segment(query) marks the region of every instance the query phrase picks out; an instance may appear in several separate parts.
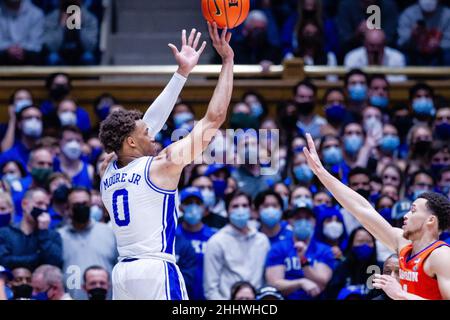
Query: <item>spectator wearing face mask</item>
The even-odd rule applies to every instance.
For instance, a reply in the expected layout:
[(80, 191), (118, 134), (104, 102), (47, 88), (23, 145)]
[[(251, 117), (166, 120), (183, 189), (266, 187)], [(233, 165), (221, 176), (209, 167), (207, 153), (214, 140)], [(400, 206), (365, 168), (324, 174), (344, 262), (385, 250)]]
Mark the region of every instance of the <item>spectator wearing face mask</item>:
[(32, 281), (33, 291), (32, 300), (49, 300), (53, 301), (64, 300), (73, 300), (69, 293), (66, 293), (64, 288), (63, 275), (59, 268), (51, 265), (43, 264), (36, 269), (33, 273), (32, 277)]
[(446, 166), (440, 170), (439, 174), (437, 178), (437, 186), (440, 192), (445, 195), (448, 196), (450, 195), (450, 166)]
[(13, 278), (10, 283), (11, 289), (13, 293), (13, 300), (27, 300), (31, 299), (33, 288), (31, 285), (31, 281), (32, 275), (31, 271), (27, 268), (23, 267), (16, 267), (11, 271)]
[(92, 187), (94, 171), (93, 166), (81, 159), (82, 153), (82, 148), (84, 143), (82, 135), (78, 128), (72, 125), (68, 125), (61, 129), (60, 144), (61, 152), (58, 158), (56, 158), (55, 165), (55, 171), (64, 173), (70, 177), (72, 185), (86, 188), (90, 190)]
[[(44, 26), (44, 41), (47, 53), (46, 62), (49, 65), (91, 65), (96, 64), (97, 60), (96, 56), (96, 52), (98, 45), (98, 37), (99, 29), (98, 22), (95, 16), (83, 5), (81, 0), (62, 0), (60, 3), (60, 8), (53, 11), (46, 16)], [(70, 16), (67, 12), (67, 8), (73, 4), (81, 8), (80, 16), (82, 28), (79, 29), (67, 28), (68, 20)]]
[(17, 115), (18, 136), (13, 146), (9, 149), (4, 151), (0, 156), (0, 165), (11, 160), (19, 160), (25, 168), (29, 158), (30, 152), (35, 146), (37, 140), (41, 137), (43, 130), (42, 113), (36, 106), (26, 106)]
[(431, 165), (430, 168), (433, 178), (437, 179), (440, 171), (445, 167), (450, 165), (450, 143), (439, 140), (433, 140), (430, 150), (430, 161)]
[(287, 221), (283, 220), (283, 202), (281, 197), (274, 191), (268, 190), (257, 195), (254, 201), (255, 208), (258, 213), (258, 217), (261, 223), (260, 231), (268, 237), (271, 245), (273, 245), (278, 242), (292, 237), (292, 230)]
[(202, 220), (205, 224), (212, 228), (216, 230), (222, 228), (227, 224), (227, 220), (225, 217), (214, 212), (213, 211), (217, 204), (217, 199), (213, 188), (213, 184), (211, 179), (207, 176), (198, 176), (190, 179), (190, 185), (199, 189), (202, 195), (202, 202), (204, 206), (204, 212)]
[(298, 153), (294, 153), (293, 157), (292, 162), (291, 172), (294, 184), (297, 185), (307, 186), (310, 190), (316, 190), (317, 188), (314, 182), (315, 182), (314, 175), (312, 171), (307, 164), (306, 159), (302, 151)]
[(86, 269), (83, 275), (83, 288), (87, 295), (88, 300), (98, 301), (111, 300), (111, 287), (110, 276), (107, 270), (100, 266), (93, 265)]
[(208, 241), (215, 232), (215, 230), (206, 225), (202, 222), (205, 212), (204, 198), (199, 188), (195, 187), (189, 187), (182, 190), (180, 194), (180, 209), (183, 213), (182, 221), (177, 230), (177, 239), (181, 235), (189, 241), (195, 251), (195, 276), (192, 282), (191, 291), (190, 293), (189, 286), (187, 286), (189, 297), (193, 300), (205, 300), (203, 285), (203, 262), (206, 242)]
[(349, 117), (350, 116), (347, 110), (345, 100), (345, 92), (340, 88), (336, 87), (327, 89), (323, 97), (324, 114), (326, 118), (327, 123), (322, 130), (321, 135), (332, 134), (339, 134), (341, 131), (343, 125), (351, 120)]
[(343, 151), (344, 164), (350, 168), (360, 165), (366, 166), (368, 161), (368, 155), (371, 151), (372, 145), (366, 145), (366, 139), (365, 132), (362, 127), (359, 123), (351, 122), (344, 126), (342, 131), (343, 141), (344, 146)]
[(326, 135), (321, 138), (319, 146), (319, 153), (324, 164), (332, 173), (345, 183), (347, 183), (347, 179), (348, 175), (349, 167), (344, 163), (342, 147), (340, 137), (336, 135)]
[(434, 92), (433, 88), (424, 83), (418, 83), (409, 89), (409, 98), (413, 113), (415, 122), (430, 123), (434, 119), (436, 112), (434, 101)]
[(44, 16), (42, 11), (29, 0), (5, 0), (0, 3), (0, 65), (37, 65), (41, 63), (40, 53), (42, 49), (44, 32), (43, 25)]
[(256, 130), (259, 126), (259, 119), (253, 112), (250, 105), (242, 101), (235, 104), (232, 109), (232, 112), (230, 116), (229, 124), (230, 128), (237, 130), (238, 129), (254, 129)]
[(418, 0), (417, 2), (404, 10), (399, 19), (398, 28), (398, 39), (397, 44), (408, 56), (408, 64), (411, 65), (445, 66), (450, 64), (450, 23), (450, 8), (446, 5), (444, 1), (436, 0)]
[[(110, 227), (102, 223), (95, 222), (90, 216), (91, 196), (88, 190), (81, 188), (73, 188), (69, 191), (68, 198), (70, 223), (57, 230), (61, 236), (63, 247), (63, 259), (64, 263), (63, 270), (66, 276), (70, 276), (70, 266), (76, 265), (83, 271), (93, 264), (102, 266), (110, 273), (118, 256), (114, 234)], [(86, 299), (86, 293), (79, 289), (69, 289), (69, 291), (72, 297), (76, 299)]]
[(9, 99), (8, 115), (9, 117), (7, 125), (1, 124), (0, 129), (2, 139), (1, 141), (0, 150), (4, 151), (10, 149), (15, 144), (17, 125), (17, 114), (23, 109), (28, 106), (33, 105), (33, 98), (31, 93), (28, 89), (24, 88), (19, 88), (13, 92)]
[(434, 191), (435, 182), (434, 179), (429, 171), (421, 169), (413, 173), (410, 178), (410, 183), (408, 189), (408, 199), (412, 201), (416, 200), (420, 195), (426, 192)]
[(69, 208), (67, 200), (69, 191), (72, 187), (70, 178), (66, 175), (60, 172), (56, 172), (51, 174), (49, 178), (48, 187), (49, 191), (51, 195), (51, 205), (49, 208), (49, 213), (51, 217), (51, 221), (50, 228), (54, 229), (59, 228), (66, 224), (68, 219), (68, 212)]
[(434, 137), (441, 140), (448, 142), (450, 141), (450, 107), (442, 107), (438, 109), (436, 113), (436, 117), (433, 122), (433, 129)]
[(317, 218), (317, 221), (314, 234), (314, 239), (320, 242), (330, 246), (333, 253), (334, 258), (336, 262), (343, 259), (343, 255), (348, 243), (348, 236), (342, 215), (339, 210), (334, 207), (322, 205), (315, 208), (314, 212)]
[(432, 132), (430, 128), (427, 124), (420, 123), (413, 126), (409, 131), (407, 139), (409, 147), (408, 159), (408, 165), (414, 165), (420, 167), (428, 168), (430, 165), (429, 161), (430, 157), (431, 146), (432, 138)]
[(298, 112), (297, 125), (298, 132), (302, 135), (306, 132), (310, 132), (314, 139), (320, 137), (320, 131), (322, 126), (326, 124), (326, 120), (315, 112), (316, 101), (317, 91), (317, 87), (308, 80), (303, 80), (296, 85), (293, 89), (294, 100), (296, 103), (296, 107)]
[(222, 164), (210, 164), (207, 168), (204, 175), (211, 179), (216, 201), (215, 205), (210, 209), (211, 212), (223, 217), (226, 218), (227, 215), (225, 207), (225, 203), (224, 199), (226, 190), (228, 186), (228, 180), (231, 176), (230, 172), (230, 168), (226, 165)]
[[(366, 30), (364, 34), (364, 45), (353, 50), (347, 53), (344, 59), (344, 65), (349, 68), (361, 68), (369, 66), (380, 66), (396, 68), (403, 68), (406, 64), (405, 57), (400, 51), (386, 46), (386, 39), (385, 32), (381, 29), (374, 29), (372, 30)], [(387, 77), (390, 82), (406, 81), (406, 77), (402, 75), (390, 75)]]
[(383, 125), (382, 133), (382, 137), (379, 141), (378, 147), (377, 172), (379, 173), (385, 166), (394, 162), (400, 167), (404, 167), (407, 165), (403, 159), (399, 159), (400, 139), (397, 128), (391, 124), (388, 123)]
[(367, 271), (369, 266), (378, 266), (381, 268), (377, 258), (376, 244), (375, 240), (371, 234), (367, 232), (364, 228), (358, 227), (351, 232), (349, 239), (349, 244), (346, 251), (344, 253), (344, 258), (336, 267), (331, 280), (326, 290), (327, 298), (330, 299), (336, 299), (341, 291), (351, 286), (357, 286), (361, 288), (361, 292), (366, 295), (368, 294), (367, 282), (371, 273)]
[(368, 88), (369, 105), (379, 108), (384, 115), (383, 120), (387, 119), (387, 112), (390, 111), (390, 86), (388, 80), (384, 74), (375, 74), (370, 77)]
[[(49, 114), (45, 117), (46, 135), (54, 136), (58, 136), (61, 129), (66, 126), (76, 126), (78, 121), (77, 120), (77, 105), (74, 99), (66, 97), (62, 100), (56, 105), (56, 109)], [(87, 131), (82, 133), (88, 134)]]
[(61, 239), (58, 233), (49, 229), (50, 221), (50, 216), (47, 212), (50, 201), (49, 196), (45, 190), (36, 188), (27, 191), (22, 201), (23, 213), (23, 218), (19, 225), (10, 225), (0, 229), (0, 264), (13, 268), (18, 266), (25, 267), (31, 270), (44, 263), (60, 266), (62, 265), (62, 250)]
[(226, 200), (230, 223), (220, 230), (210, 238), (206, 244), (204, 259), (204, 274), (203, 281), (205, 297), (209, 300), (225, 300), (230, 298), (230, 290), (232, 285), (236, 282), (242, 280), (248, 281), (255, 287), (260, 287), (263, 282), (263, 270), (266, 257), (270, 247), (270, 243), (267, 237), (262, 233), (248, 226), (251, 214), (251, 200), (249, 196), (241, 192), (237, 192), (230, 195)]
[(15, 222), (19, 222), (22, 218), (22, 200), (26, 192), (31, 188), (39, 187), (40, 188), (46, 189), (49, 176), (50, 176), (53, 171), (53, 157), (47, 148), (37, 148), (32, 151), (29, 158), (27, 169), (30, 174), (17, 181), (17, 183), (12, 184), (11, 193), (14, 202), (15, 210)]
[[(68, 74), (62, 73), (53, 73), (47, 77), (46, 81), (45, 86), (48, 92), (48, 99), (42, 102), (40, 107), (44, 115), (48, 115), (57, 108), (58, 104), (64, 99), (69, 97), (71, 92), (72, 88), (71, 80)], [(76, 115), (77, 121), (76, 126), (83, 132), (89, 132), (91, 128), (90, 118), (88, 112), (80, 106), (77, 106), (76, 111)]]
[(0, 228), (6, 227), (10, 225), (14, 220), (14, 208), (12, 199), (9, 193), (5, 192), (1, 192), (0, 195)]
[(3, 181), (9, 185), (10, 189), (14, 189), (19, 188), (18, 183), (20, 186), (20, 179), (22, 179), (26, 174), (25, 170), (22, 166), (21, 163), (16, 160), (12, 160), (14, 161), (9, 161), (0, 166), (0, 171), (2, 174), (2, 181)]
[(363, 109), (367, 106), (368, 94), (368, 75), (359, 69), (352, 69), (345, 75), (344, 82), (347, 98), (347, 107), (351, 117), (351, 121), (361, 122), (361, 113)]
[(273, 245), (268, 254), (265, 273), (268, 285), (271, 285), (281, 292), (286, 299), (293, 300), (307, 300), (318, 299), (332, 276), (334, 264), (334, 258), (330, 247), (313, 240), (313, 235), (316, 221), (313, 211), (305, 205), (292, 209), (288, 214), (288, 219), (293, 229), (293, 236), (285, 241), (281, 241)]

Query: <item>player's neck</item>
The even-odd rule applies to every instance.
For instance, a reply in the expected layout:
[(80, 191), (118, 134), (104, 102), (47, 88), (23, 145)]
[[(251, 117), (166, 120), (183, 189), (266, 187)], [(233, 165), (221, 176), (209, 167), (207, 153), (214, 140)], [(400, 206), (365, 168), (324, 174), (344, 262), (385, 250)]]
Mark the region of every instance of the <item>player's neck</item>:
[(143, 156), (133, 155), (120, 155), (119, 153), (118, 157), (117, 162), (118, 167), (121, 168), (126, 166), (133, 161)]
[(421, 238), (412, 242), (413, 249), (412, 250), (412, 254), (416, 254), (418, 253), (434, 242), (438, 240), (438, 237), (431, 233), (424, 233)]

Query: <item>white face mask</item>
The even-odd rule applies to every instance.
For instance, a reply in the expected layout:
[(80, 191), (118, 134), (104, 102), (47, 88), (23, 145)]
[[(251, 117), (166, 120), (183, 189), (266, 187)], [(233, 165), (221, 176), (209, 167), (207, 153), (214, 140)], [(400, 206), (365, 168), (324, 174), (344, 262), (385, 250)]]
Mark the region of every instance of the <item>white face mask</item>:
[(39, 120), (35, 118), (31, 118), (23, 121), (22, 132), (27, 136), (35, 138), (39, 138), (41, 136), (43, 128), (42, 121)]
[(429, 13), (435, 11), (437, 7), (438, 1), (439, 0), (419, 0), (419, 5), (421, 9), (425, 12)]
[(343, 225), (341, 222), (336, 221), (332, 221), (324, 225), (323, 232), (326, 237), (332, 240), (336, 240), (337, 239), (342, 235), (344, 230)]
[(70, 111), (66, 111), (59, 114), (59, 119), (61, 123), (62, 126), (71, 125), (76, 125), (77, 121), (77, 118), (75, 113)]
[(62, 152), (63, 152), (65, 156), (72, 160), (78, 160), (82, 152), (80, 143), (74, 140), (72, 140), (64, 145), (62, 148)]

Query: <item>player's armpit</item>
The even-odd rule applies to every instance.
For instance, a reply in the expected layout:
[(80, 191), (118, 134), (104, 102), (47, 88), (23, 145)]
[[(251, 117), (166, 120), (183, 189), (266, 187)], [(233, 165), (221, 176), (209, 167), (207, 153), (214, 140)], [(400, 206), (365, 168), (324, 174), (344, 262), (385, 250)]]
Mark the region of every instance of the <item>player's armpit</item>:
[(116, 160), (117, 158), (116, 154), (113, 152), (108, 154), (107, 153), (106, 157), (101, 164), (99, 170), (100, 171), (99, 174), (101, 178), (102, 178), (110, 162)]
[(443, 246), (433, 251), (429, 258), (430, 266), (430, 271), (435, 274), (437, 279), (439, 288), (442, 298), (446, 300), (450, 300), (450, 247), (446, 246)]

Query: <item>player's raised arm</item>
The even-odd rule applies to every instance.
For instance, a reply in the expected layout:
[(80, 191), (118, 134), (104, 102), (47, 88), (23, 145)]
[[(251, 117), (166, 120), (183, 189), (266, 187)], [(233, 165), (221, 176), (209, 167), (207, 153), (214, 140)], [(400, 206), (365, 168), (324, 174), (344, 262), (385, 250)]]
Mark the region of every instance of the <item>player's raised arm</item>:
[(171, 113), (190, 73), (197, 64), (202, 53), (206, 46), (205, 40), (197, 51), (201, 36), (201, 33), (196, 31), (196, 29), (192, 29), (188, 39), (186, 36), (186, 30), (182, 31), (181, 41), (182, 45), (179, 52), (176, 46), (171, 43), (167, 45), (171, 48), (178, 66), (177, 71), (162, 92), (147, 110), (143, 117), (144, 122), (148, 125), (149, 131), (149, 135), (153, 137), (161, 130)]
[(220, 36), (216, 24), (212, 25), (208, 24), (209, 31), (212, 41), (214, 47), (222, 58), (222, 67), (217, 84), (205, 115), (194, 127), (191, 133), (187, 136), (169, 146), (160, 153), (160, 157), (165, 157), (167, 164), (165, 167), (168, 173), (179, 174), (185, 166), (189, 164), (197, 157), (201, 155), (226, 119), (228, 107), (231, 100), (233, 85), (233, 77), (234, 53), (229, 44), (231, 37), (231, 33), (227, 33), (227, 29), (223, 30)]
[(371, 205), (366, 199), (345, 185), (328, 172), (322, 165), (318, 155), (311, 135), (307, 133), (308, 148), (304, 147), (304, 152), (309, 166), (323, 184), (333, 195), (336, 200), (349, 212), (358, 219), (361, 224), (373, 235), (391, 249), (397, 252), (399, 245), (399, 241), (404, 241), (402, 235), (403, 233), (401, 229), (395, 228), (390, 225)]

